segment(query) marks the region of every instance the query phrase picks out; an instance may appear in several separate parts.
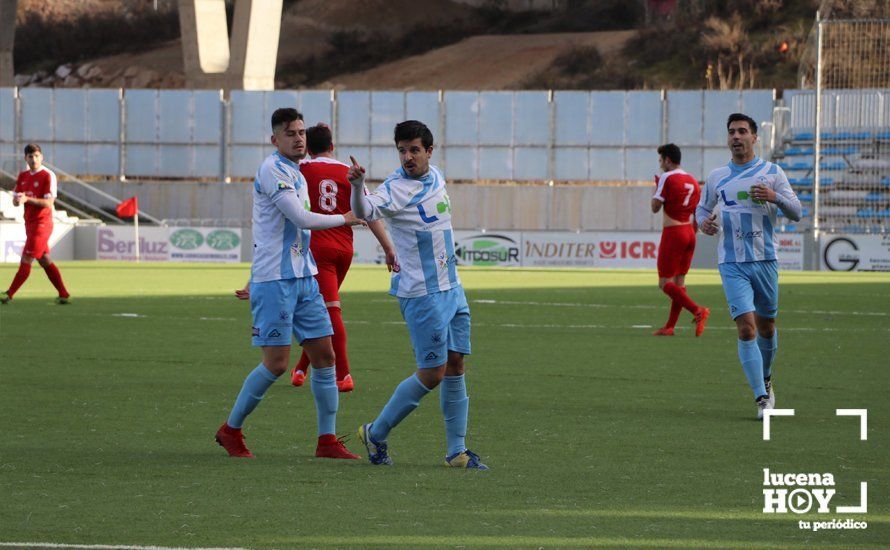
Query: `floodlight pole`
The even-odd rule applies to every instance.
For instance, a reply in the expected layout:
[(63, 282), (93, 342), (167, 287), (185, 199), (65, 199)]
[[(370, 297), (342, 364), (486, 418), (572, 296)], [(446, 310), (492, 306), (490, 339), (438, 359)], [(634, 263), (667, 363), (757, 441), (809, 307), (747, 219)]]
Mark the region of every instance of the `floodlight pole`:
[(814, 162), (813, 223), (814, 237), (817, 251), (819, 250), (820, 212), (820, 200), (821, 172), (820, 168), (821, 152), (821, 127), (822, 105), (822, 77), (823, 23), (820, 12), (817, 11), (816, 18), (817, 47), (816, 66), (816, 96), (815, 119)]

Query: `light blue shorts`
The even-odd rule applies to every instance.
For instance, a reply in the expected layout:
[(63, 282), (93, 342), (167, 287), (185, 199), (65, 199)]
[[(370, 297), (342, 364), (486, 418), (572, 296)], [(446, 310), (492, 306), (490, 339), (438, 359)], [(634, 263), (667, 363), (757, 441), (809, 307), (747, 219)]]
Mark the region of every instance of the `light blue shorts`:
[(317, 283), (314, 277), (303, 277), (256, 283), (250, 282), (250, 301), (253, 318), (252, 346), (282, 346), (291, 345), (291, 331), (299, 344), (308, 339), (329, 336), (333, 334), (331, 322)]
[(778, 273), (777, 260), (738, 263), (730, 262), (719, 264), (718, 268), (721, 275), (724, 290), (732, 318), (735, 319), (742, 314), (753, 311), (759, 316), (767, 318), (776, 318), (778, 311)]
[(471, 353), (470, 336), (471, 319), (468, 304), (462, 287), (458, 286), (449, 290), (412, 298), (399, 298), (401, 312), (407, 324), (418, 368), (431, 368), (446, 364), (448, 350), (467, 355)]

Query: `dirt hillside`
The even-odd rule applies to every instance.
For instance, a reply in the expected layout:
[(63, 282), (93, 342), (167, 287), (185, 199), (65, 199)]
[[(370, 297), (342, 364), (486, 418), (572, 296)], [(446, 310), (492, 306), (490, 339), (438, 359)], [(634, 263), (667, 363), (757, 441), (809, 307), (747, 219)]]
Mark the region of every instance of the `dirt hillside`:
[(597, 48), (604, 57), (617, 52), (636, 31), (606, 31), (608, 32), (523, 35), (502, 35), (473, 37), (447, 47), (380, 66), (364, 72), (334, 78), (328, 84), (332, 87), (354, 89), (510, 89), (519, 87), (521, 83), (549, 66), (556, 57), (577, 47), (592, 46)]

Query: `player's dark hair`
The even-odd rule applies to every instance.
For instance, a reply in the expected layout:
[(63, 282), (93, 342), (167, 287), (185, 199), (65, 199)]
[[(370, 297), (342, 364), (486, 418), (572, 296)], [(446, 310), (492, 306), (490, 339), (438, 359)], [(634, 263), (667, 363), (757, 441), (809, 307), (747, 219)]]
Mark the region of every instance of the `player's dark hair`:
[(660, 156), (667, 158), (673, 163), (680, 166), (681, 160), (681, 152), (680, 148), (676, 145), (672, 143), (669, 143), (658, 147), (657, 151)]
[(307, 150), (310, 154), (315, 155), (330, 151), (333, 144), (332, 133), (330, 127), (320, 124), (306, 129)]
[(419, 138), (424, 148), (428, 149), (433, 146), (433, 135), (427, 126), (422, 122), (415, 120), (409, 120), (396, 124), (394, 132), (394, 140), (397, 145), (401, 141), (411, 141)]
[(273, 132), (279, 130), (295, 120), (303, 120), (303, 114), (293, 108), (279, 108), (274, 111), (271, 117), (271, 126)]
[(740, 113), (734, 113), (729, 116), (727, 122), (727, 131), (732, 122), (741, 121), (745, 121), (749, 126), (751, 133), (756, 135), (758, 130), (758, 126), (754, 119), (747, 115)]
[(28, 143), (24, 148), (24, 154), (27, 155), (37, 152), (41, 152), (42, 153), (41, 147), (38, 145), (34, 143)]

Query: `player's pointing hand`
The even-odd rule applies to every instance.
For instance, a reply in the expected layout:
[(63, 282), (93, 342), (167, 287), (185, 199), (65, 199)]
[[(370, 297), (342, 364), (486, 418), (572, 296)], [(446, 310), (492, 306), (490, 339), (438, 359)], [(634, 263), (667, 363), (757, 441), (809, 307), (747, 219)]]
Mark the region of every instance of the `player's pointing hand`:
[(350, 159), (352, 164), (347, 173), (347, 178), (352, 186), (358, 187), (364, 184), (364, 176), (366, 171), (365, 168), (360, 165), (354, 157), (350, 155)]

